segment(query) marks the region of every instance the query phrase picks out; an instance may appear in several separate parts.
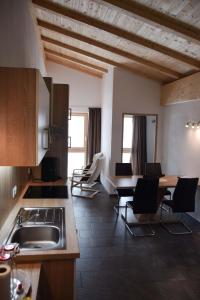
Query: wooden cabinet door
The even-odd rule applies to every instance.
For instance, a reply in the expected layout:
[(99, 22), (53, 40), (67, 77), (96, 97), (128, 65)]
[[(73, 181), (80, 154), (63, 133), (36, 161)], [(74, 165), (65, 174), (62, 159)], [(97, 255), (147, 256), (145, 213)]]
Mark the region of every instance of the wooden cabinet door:
[(38, 87), (37, 108), (37, 145), (36, 149), (37, 157), (37, 164), (39, 164), (47, 151), (49, 150), (49, 93), (46, 87), (46, 85), (43, 79), (39, 73), (38, 72), (38, 77), (39, 77), (37, 81), (38, 83)]
[(39, 72), (39, 70), (27, 68), (6, 68), (0, 67), (0, 125), (1, 129), (0, 134), (0, 166), (36, 166), (40, 161), (46, 152), (48, 150), (42, 149), (42, 139), (44, 128), (48, 128), (49, 117), (48, 106), (48, 91)]
[(65, 84), (53, 84), (53, 97), (52, 124), (53, 122), (52, 131), (52, 141), (51, 150), (46, 154), (49, 156), (58, 158), (59, 163), (58, 174), (63, 179), (67, 178), (67, 155), (68, 157), (67, 150), (68, 128), (68, 113), (69, 89), (69, 85)]

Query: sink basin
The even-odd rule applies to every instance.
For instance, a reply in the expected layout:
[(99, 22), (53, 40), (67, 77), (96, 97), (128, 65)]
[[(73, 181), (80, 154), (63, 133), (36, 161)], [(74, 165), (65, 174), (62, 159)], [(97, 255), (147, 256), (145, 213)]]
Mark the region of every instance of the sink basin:
[(47, 207), (46, 208), (42, 207), (43, 208), (21, 208), (18, 213), (12, 230), (5, 244), (18, 243), (21, 250), (46, 250), (61, 249), (65, 248), (66, 241), (65, 236), (65, 207), (55, 207), (51, 208)]
[(56, 248), (59, 246), (60, 238), (60, 231), (58, 227), (45, 225), (43, 226), (31, 225), (33, 226), (26, 226), (18, 228), (14, 233), (11, 239), (11, 243), (19, 243), (19, 246), (22, 250), (23, 248), (28, 249), (49, 249)]

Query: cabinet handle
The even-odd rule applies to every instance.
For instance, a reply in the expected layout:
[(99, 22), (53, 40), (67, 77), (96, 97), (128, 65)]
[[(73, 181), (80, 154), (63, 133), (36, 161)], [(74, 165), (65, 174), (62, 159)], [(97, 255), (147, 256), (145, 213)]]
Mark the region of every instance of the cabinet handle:
[(45, 128), (43, 129), (42, 138), (42, 148), (45, 150), (49, 150), (49, 128)]

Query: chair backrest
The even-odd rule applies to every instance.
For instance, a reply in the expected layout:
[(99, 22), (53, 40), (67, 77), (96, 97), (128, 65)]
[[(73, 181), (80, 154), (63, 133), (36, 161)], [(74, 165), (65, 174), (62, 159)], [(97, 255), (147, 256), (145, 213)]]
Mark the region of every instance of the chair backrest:
[(137, 183), (135, 191), (134, 202), (133, 210), (135, 214), (137, 214), (156, 213), (158, 208), (158, 194), (159, 178), (139, 178), (137, 182)]
[(98, 158), (95, 161), (95, 163), (92, 171), (88, 173), (90, 173), (90, 176), (87, 181), (88, 184), (92, 183), (97, 179), (101, 172), (103, 164), (104, 156), (102, 156)]
[(133, 174), (132, 167), (131, 163), (116, 163), (115, 166), (115, 175), (118, 176), (132, 176)]
[(161, 164), (159, 163), (145, 163), (144, 174), (144, 176), (156, 176), (161, 177), (165, 175), (163, 173), (162, 175)]
[(173, 212), (193, 212), (195, 209), (195, 196), (199, 179), (197, 178), (179, 178), (173, 194), (173, 199), (172, 197), (173, 205)]
[(93, 173), (93, 169), (94, 169), (96, 165), (96, 161), (97, 159), (102, 157), (103, 159), (103, 153), (101, 152), (94, 154), (92, 163), (88, 171), (91, 172), (92, 171)]

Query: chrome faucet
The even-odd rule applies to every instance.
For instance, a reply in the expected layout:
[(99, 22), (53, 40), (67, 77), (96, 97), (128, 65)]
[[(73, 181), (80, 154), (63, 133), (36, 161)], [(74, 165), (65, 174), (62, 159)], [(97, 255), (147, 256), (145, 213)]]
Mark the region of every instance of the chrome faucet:
[(17, 217), (17, 225), (21, 227), (22, 227), (23, 217), (19, 214)]

